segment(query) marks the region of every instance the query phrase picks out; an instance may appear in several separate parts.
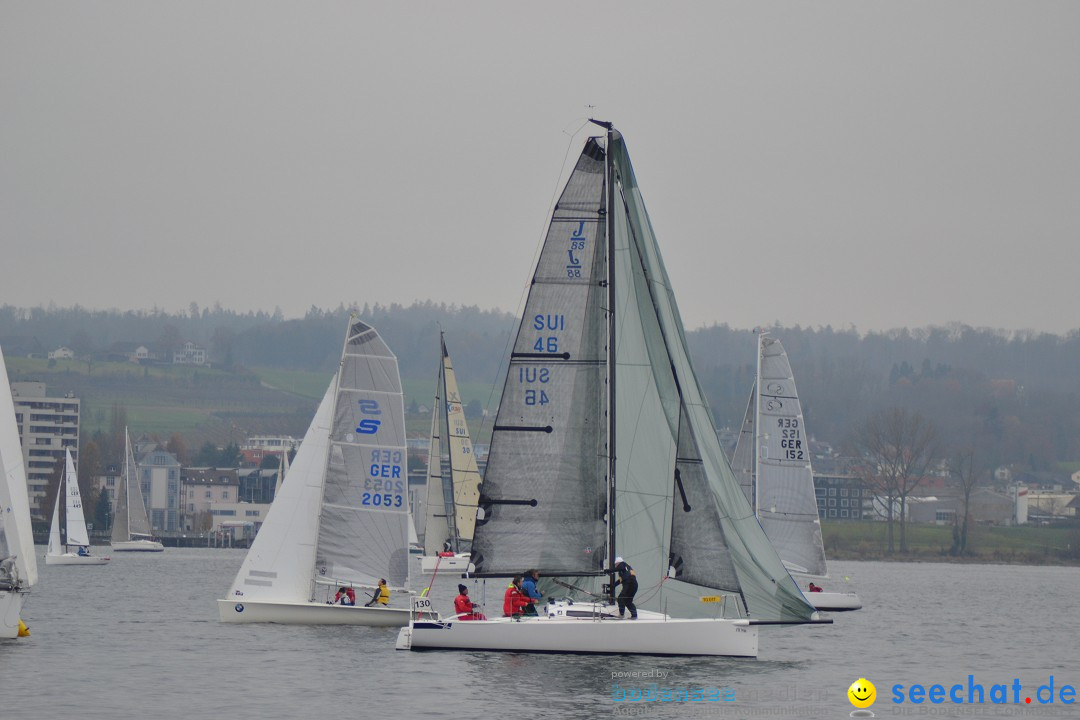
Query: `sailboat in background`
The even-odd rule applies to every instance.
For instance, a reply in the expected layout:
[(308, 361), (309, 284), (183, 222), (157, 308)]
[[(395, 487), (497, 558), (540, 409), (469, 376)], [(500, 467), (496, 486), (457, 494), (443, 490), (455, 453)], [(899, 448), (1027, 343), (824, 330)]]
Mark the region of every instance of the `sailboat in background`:
[[(779, 339), (760, 332), (758, 336), (756, 378), (732, 460), (733, 469), (746, 496), (754, 508), (764, 530), (789, 571), (803, 576), (824, 578), (828, 575), (805, 423), (789, 359)], [(857, 593), (810, 592), (805, 596), (819, 610), (839, 611), (856, 610), (862, 606)]]
[(0, 351), (0, 378), (4, 382), (0, 392), (0, 639), (15, 638), (26, 631), (20, 617), (24, 599), (38, 579), (24, 464), (8, 377), (2, 351)]
[(220, 621), (233, 623), (337, 624), (348, 625), (403, 626), (409, 621), (410, 607), (334, 605), (331, 598), (339, 588), (375, 588), (380, 579), (386, 579), (390, 589), (405, 593), (408, 579), (409, 514), (403, 395), (397, 360), (374, 328), (354, 318), (349, 322), (339, 369), (328, 388), (281, 487), (226, 596), (218, 601)]
[[(471, 569), (470, 552), (476, 520), (481, 479), (471, 441), (455, 375), (445, 342), (444, 334), (440, 332), (441, 357), (433, 408), (428, 460), (426, 505), (427, 511), (424, 539), (424, 555), (421, 560), (422, 573), (429, 574), (437, 571), (466, 572)], [(451, 481), (447, 488), (443, 474), (441, 433), (444, 428), (446, 433)]]
[(144, 502), (136, 464), (127, 428), (125, 428), (125, 460), (119, 486), (116, 491), (111, 538), (111, 547), (115, 552), (162, 552), (164, 548), (163, 544), (154, 538)]
[[(57, 495), (52, 520), (48, 548), (45, 558), (46, 565), (103, 565), (110, 561), (110, 557), (94, 556), (90, 554), (90, 544), (81, 501), (81, 496), (76, 471), (70, 450), (65, 450), (65, 471), (57, 490)], [(63, 521), (64, 533), (61, 532), (61, 502), (62, 498), (64, 502)]]
[[(757, 656), (759, 625), (821, 623), (776, 554), (728, 466), (690, 360), (681, 319), (622, 136), (607, 123), (595, 123), (607, 128), (606, 139), (589, 137), (557, 203), (537, 265), (513, 349), (492, 438), (471, 551), (477, 577), (503, 579), (531, 568), (539, 570), (548, 601), (536, 617), (475, 620), (416, 618), (399, 633), (397, 647), (545, 652)], [(620, 622), (611, 601), (617, 555), (633, 567), (639, 584), (637, 620)], [(430, 608), (429, 598), (415, 598), (417, 610)], [(549, 599), (565, 589), (578, 596)]]

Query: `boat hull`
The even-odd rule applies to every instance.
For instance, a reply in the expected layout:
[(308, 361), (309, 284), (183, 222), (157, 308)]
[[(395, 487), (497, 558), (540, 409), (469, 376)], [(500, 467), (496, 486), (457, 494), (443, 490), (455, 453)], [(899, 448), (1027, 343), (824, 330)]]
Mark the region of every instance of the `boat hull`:
[(423, 556), (421, 559), (421, 572), (424, 574), (431, 574), (437, 572), (458, 573), (475, 572), (469, 554), (459, 554), (451, 556)]
[(805, 593), (808, 600), (817, 610), (835, 612), (859, 610), (863, 606), (859, 597), (856, 593), (817, 592)]
[(652, 619), (643, 616), (636, 620), (602, 620), (541, 617), (512, 620), (508, 618), (482, 621), (415, 621), (399, 632), (396, 648), (414, 650), (427, 649), (562, 653), (725, 656), (756, 658), (758, 653), (758, 629), (744, 620), (722, 619)]
[(83, 556), (73, 553), (66, 553), (58, 555), (52, 555), (46, 554), (44, 558), (46, 565), (102, 565), (106, 564), (110, 561), (110, 557), (94, 556)]
[(162, 552), (165, 548), (160, 542), (147, 540), (136, 540), (130, 541), (111, 542), (111, 546), (112, 550), (118, 552)]
[(407, 625), (411, 614), (408, 608), (348, 606), (309, 602), (283, 602), (218, 600), (219, 616), (222, 623), (272, 623), (298, 625), (355, 625), (385, 627), (403, 627)]
[(0, 591), (0, 639), (12, 639), (18, 636), (21, 609), (22, 609), (24, 593), (18, 591), (5, 589)]

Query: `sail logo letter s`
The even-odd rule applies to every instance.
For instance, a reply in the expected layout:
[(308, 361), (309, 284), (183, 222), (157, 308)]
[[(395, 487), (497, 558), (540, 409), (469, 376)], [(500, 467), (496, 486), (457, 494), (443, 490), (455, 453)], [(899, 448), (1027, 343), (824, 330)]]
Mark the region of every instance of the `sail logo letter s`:
[[(370, 418), (364, 418), (359, 421), (355, 431), (359, 434), (371, 435), (377, 433), (381, 424), (381, 420)], [(381, 415), (381, 410), (377, 401), (369, 399), (363, 399), (358, 401), (360, 408), (360, 412), (366, 415)]]

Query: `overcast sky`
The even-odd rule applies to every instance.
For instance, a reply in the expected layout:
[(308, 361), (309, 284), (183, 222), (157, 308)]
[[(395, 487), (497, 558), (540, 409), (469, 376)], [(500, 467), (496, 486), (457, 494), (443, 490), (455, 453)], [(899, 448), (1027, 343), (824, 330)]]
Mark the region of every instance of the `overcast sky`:
[(593, 2), (405, 2), (125, 1), (62, 3), (1, 1), (0, 15), (0, 304), (183, 310), (191, 303), (302, 314), (311, 306), (426, 300), (517, 311), (567, 158), (579, 153), (589, 113), (613, 121), (623, 131), (687, 326), (779, 323), (870, 330), (944, 323), (1063, 332), (1080, 326), (1080, 2)]

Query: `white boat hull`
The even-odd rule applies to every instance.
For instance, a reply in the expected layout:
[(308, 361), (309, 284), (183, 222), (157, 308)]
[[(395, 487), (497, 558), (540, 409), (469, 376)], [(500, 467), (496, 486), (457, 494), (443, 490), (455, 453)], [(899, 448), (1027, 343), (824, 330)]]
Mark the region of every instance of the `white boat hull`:
[(160, 542), (148, 540), (135, 540), (131, 541), (112, 542), (111, 547), (114, 551), (121, 552), (162, 552), (165, 548)]
[(508, 618), (480, 621), (415, 621), (400, 630), (397, 642), (397, 649), (437, 649), (604, 654), (689, 655), (723, 656), (756, 658), (758, 653), (758, 628), (745, 620), (725, 619), (668, 619), (647, 617), (643, 614), (636, 620), (537, 617), (512, 620)]
[(62, 554), (56, 555), (45, 554), (45, 565), (102, 565), (106, 564), (110, 561), (110, 557), (92, 556), (82, 556), (75, 553), (66, 553)]
[(0, 590), (0, 639), (12, 639), (18, 636), (19, 625), (24, 593), (11, 590)]
[(804, 593), (809, 602), (818, 610), (836, 612), (857, 610), (863, 607), (859, 596), (855, 593), (817, 592)]
[(411, 613), (408, 608), (348, 606), (309, 602), (279, 602), (218, 600), (220, 622), (226, 623), (273, 623), (299, 625), (353, 625), (391, 627), (402, 627), (408, 624)]
[(471, 562), (471, 556), (468, 554), (459, 554), (451, 556), (423, 556), (421, 559), (421, 573), (429, 575), (435, 573), (437, 569), (438, 573), (459, 573), (474, 572), (474, 568)]

